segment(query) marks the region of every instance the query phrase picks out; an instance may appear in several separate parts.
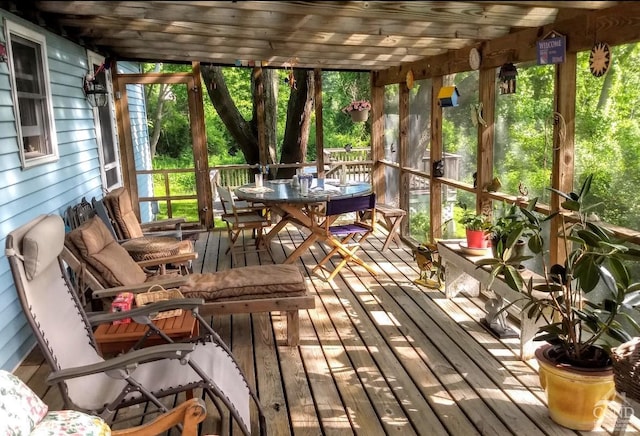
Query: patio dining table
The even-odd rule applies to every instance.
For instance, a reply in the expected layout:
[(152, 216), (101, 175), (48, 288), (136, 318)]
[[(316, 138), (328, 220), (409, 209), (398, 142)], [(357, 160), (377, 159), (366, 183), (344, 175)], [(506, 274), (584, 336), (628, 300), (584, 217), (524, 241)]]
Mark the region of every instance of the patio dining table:
[(261, 203), (270, 208), (271, 212), (281, 216), (281, 220), (264, 236), (265, 243), (269, 243), (287, 224), (292, 223), (300, 227), (308, 229), (310, 233), (307, 237), (285, 260), (285, 264), (293, 263), (311, 246), (322, 237), (320, 233), (312, 231), (319, 225), (318, 218), (325, 203), (330, 199), (338, 199), (361, 196), (371, 193), (372, 187), (370, 183), (360, 182), (351, 182), (341, 185), (337, 179), (321, 179), (320, 183), (314, 178), (307, 193), (303, 194), (298, 186), (293, 186), (290, 179), (277, 179), (265, 181), (262, 187), (256, 186), (254, 182), (239, 187), (234, 191), (238, 199), (256, 203)]

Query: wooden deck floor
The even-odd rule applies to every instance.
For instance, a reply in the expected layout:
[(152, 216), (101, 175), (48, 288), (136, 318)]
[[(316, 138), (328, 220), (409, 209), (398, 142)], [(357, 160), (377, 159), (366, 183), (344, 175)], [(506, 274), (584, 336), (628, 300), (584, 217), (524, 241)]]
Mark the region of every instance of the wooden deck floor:
[[(559, 435), (576, 433), (557, 425), (549, 418), (543, 392), (539, 387), (535, 360), (523, 362), (517, 358), (517, 340), (497, 340), (482, 327), (479, 321), (484, 314), (482, 299), (462, 297), (446, 300), (442, 292), (412, 284), (418, 273), (408, 247), (400, 247), (381, 252), (385, 234), (379, 233), (370, 239), (361, 256), (379, 272), (375, 278), (360, 267), (344, 268), (331, 284), (310, 273), (311, 269), (326, 252), (326, 248), (317, 243), (298, 263), (308, 277), (310, 289), (316, 296), (316, 308), (300, 314), (300, 346), (284, 346), (286, 318), (277, 313), (218, 317), (212, 322), (239, 358), (257, 391), (265, 411), (270, 435), (341, 435), (345, 434), (374, 435), (390, 434), (455, 435)], [(200, 256), (195, 266), (197, 273), (230, 268), (230, 259), (224, 253), (227, 246), (226, 232), (202, 233), (196, 244)], [(54, 409), (61, 406), (58, 391), (43, 384), (49, 369), (36, 350), (16, 372)], [(304, 238), (304, 234), (292, 226), (284, 229), (271, 244), (276, 261), (282, 261)], [(603, 430), (608, 433), (636, 433), (640, 427), (635, 417), (628, 426), (621, 426), (616, 411), (619, 406), (608, 412)], [(247, 265), (271, 260), (252, 255), (246, 258)], [(202, 435), (216, 430), (208, 420)]]

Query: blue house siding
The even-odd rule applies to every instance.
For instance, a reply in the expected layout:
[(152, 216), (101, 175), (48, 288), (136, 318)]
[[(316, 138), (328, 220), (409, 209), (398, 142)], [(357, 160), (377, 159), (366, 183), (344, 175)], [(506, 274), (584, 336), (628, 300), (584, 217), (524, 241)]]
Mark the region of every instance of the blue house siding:
[[(86, 101), (81, 87), (82, 78), (88, 69), (87, 54), (84, 48), (23, 20), (1, 9), (0, 18), (5, 18), (44, 34), (46, 38), (54, 117), (54, 126), (57, 136), (59, 157), (57, 161), (23, 170), (21, 166), (7, 63), (0, 63), (0, 243), (4, 247), (8, 233), (39, 215), (53, 213), (62, 215), (68, 206), (78, 202), (83, 198), (102, 197), (103, 190), (100, 175), (100, 164), (93, 112)], [(20, 307), (6, 256), (2, 255), (0, 259), (0, 359), (0, 368), (11, 371), (17, 367), (35, 343), (29, 327)], [(4, 33), (3, 23), (0, 19), (0, 31)]]
[[(127, 85), (131, 131), (135, 160), (135, 169), (140, 170), (151, 169), (152, 167), (150, 152), (150, 139), (148, 129), (146, 108), (144, 96), (144, 89), (143, 85), (134, 85)], [(153, 196), (153, 179), (151, 175), (138, 175), (136, 179), (139, 197), (144, 197)], [(142, 222), (152, 221), (153, 219), (150, 203), (142, 203), (140, 206), (140, 216)]]

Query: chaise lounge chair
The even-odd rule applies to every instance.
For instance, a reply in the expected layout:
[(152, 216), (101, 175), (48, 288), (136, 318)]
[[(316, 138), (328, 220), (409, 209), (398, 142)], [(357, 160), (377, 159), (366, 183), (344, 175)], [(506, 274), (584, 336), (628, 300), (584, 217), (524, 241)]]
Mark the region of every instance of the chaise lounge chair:
[[(85, 313), (76, 294), (68, 281), (63, 264), (59, 257), (64, 244), (65, 232), (62, 217), (55, 215), (43, 215), (13, 231), (6, 237), (6, 252), (21, 305), (27, 319), (52, 371), (46, 381), (59, 387), (65, 407), (100, 416), (109, 424), (113, 421), (115, 411), (134, 404), (150, 402), (162, 412), (168, 411), (159, 398), (200, 388), (214, 403), (222, 416), (226, 409), (245, 436), (251, 433), (251, 400), (256, 404), (257, 416), (253, 422), (259, 422), (260, 434), (266, 433), (264, 417), (259, 401), (227, 346), (202, 318), (198, 312), (202, 299), (185, 299), (156, 303), (126, 312), (95, 315)], [(92, 328), (94, 323), (109, 322), (118, 317), (130, 316), (139, 323), (152, 324), (151, 317), (160, 310), (155, 305), (165, 308), (167, 303), (190, 311), (207, 333), (206, 340), (186, 343), (171, 343), (135, 350), (107, 360), (98, 354)]]
[(94, 218), (66, 235), (63, 258), (74, 271), (93, 291), (92, 296), (96, 299), (111, 299), (120, 292), (146, 292), (153, 284), (159, 284), (166, 288), (171, 287), (178, 287), (186, 297), (203, 298), (206, 302), (200, 309), (200, 314), (215, 315), (279, 311), (285, 311), (287, 315), (287, 341), (289, 345), (297, 345), (299, 338), (299, 310), (315, 308), (315, 297), (309, 294), (304, 278), (298, 267), (294, 265), (273, 264), (241, 267), (213, 273), (170, 276), (148, 276), (140, 265), (147, 265), (153, 261), (136, 263), (123, 248), (118, 245), (99, 218)]

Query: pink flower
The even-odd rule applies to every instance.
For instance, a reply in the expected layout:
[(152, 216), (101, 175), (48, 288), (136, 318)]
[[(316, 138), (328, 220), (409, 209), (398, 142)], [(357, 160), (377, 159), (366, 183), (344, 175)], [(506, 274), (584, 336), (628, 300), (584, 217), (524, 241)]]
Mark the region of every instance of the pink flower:
[(371, 109), (371, 105), (369, 101), (365, 100), (360, 100), (358, 101), (354, 101), (342, 109), (342, 112), (345, 113), (356, 111), (370, 110)]

